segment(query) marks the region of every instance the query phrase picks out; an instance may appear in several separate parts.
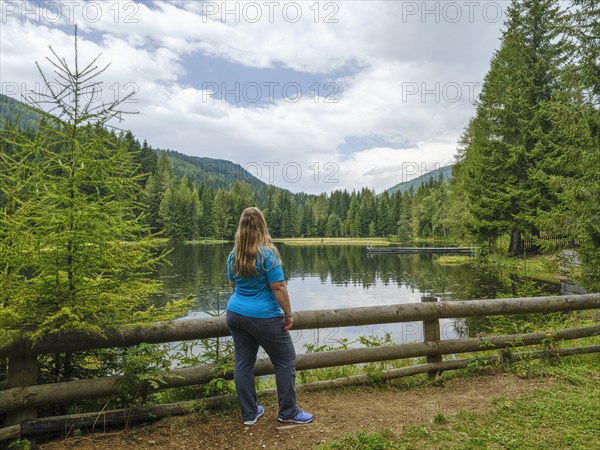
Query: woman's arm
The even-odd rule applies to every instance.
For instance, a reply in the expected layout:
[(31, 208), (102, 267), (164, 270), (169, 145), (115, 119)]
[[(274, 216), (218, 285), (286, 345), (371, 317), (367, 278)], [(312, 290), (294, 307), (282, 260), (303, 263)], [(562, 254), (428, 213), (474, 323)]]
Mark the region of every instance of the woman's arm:
[(292, 309), (287, 288), (285, 281), (279, 281), (277, 282), (270, 283), (270, 286), (277, 301), (284, 313), (284, 318), (285, 322), (284, 329), (288, 330), (292, 328), (294, 320), (292, 313)]

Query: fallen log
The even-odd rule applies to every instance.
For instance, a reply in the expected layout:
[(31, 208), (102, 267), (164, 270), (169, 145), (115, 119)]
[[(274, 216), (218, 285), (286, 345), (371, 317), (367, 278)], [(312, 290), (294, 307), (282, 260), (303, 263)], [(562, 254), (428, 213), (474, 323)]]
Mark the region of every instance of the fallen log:
[(22, 436), (21, 435), (21, 424), (16, 424), (18, 425), (14, 425), (0, 429), (0, 442), (10, 439), (17, 439)]

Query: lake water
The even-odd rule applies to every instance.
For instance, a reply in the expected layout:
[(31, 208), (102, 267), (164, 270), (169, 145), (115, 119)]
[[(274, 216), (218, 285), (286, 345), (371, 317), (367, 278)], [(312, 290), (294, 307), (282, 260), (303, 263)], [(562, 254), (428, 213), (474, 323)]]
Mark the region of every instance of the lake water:
[[(446, 300), (460, 300), (514, 296), (524, 284), (546, 294), (560, 294), (561, 285), (506, 276), (488, 268), (470, 264), (454, 266), (438, 264), (438, 255), (366, 255), (366, 247), (346, 246), (299, 247), (278, 245), (282, 256), (289, 293), (295, 311), (381, 305), (420, 302), (423, 295), (433, 295)], [(226, 260), (233, 245), (192, 245), (178, 244), (167, 257), (169, 263), (160, 267), (159, 274), (164, 283), (163, 299), (175, 299), (190, 295), (195, 297), (195, 306), (189, 317), (200, 317), (222, 312), (232, 292), (227, 281)], [(398, 343), (422, 340), (421, 322), (314, 330), (298, 330), (291, 332), (297, 352), (304, 352), (304, 344), (323, 345), (336, 345), (340, 339), (357, 340), (359, 336), (371, 335), (381, 337), (388, 333)], [(461, 337), (461, 321), (449, 319), (441, 321), (442, 340)]]

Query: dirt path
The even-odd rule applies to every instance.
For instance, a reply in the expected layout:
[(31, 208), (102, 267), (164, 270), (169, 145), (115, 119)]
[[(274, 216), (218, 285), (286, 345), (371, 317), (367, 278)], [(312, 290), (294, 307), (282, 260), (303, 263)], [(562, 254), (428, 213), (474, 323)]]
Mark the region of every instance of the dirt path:
[(207, 420), (194, 415), (163, 419), (145, 428), (126, 433), (97, 434), (70, 438), (40, 446), (45, 450), (72, 449), (82, 450), (99, 449), (200, 449), (204, 450), (247, 449), (311, 449), (321, 444), (361, 430), (371, 432), (389, 429), (393, 432), (401, 432), (404, 426), (430, 422), (438, 412), (450, 416), (462, 411), (484, 411), (492, 408), (494, 399), (498, 397), (517, 397), (538, 387), (547, 386), (553, 381), (547, 379), (525, 380), (506, 374), (493, 374), (464, 379), (457, 378), (445, 382), (443, 386), (426, 386), (410, 389), (394, 387), (380, 388), (364, 387), (347, 390), (332, 390), (299, 394), (300, 405), (306, 410), (315, 414), (316, 418), (313, 424), (298, 426), (286, 426), (276, 421), (276, 411), (271, 400), (264, 402), (267, 411), (256, 426), (248, 427), (243, 425), (238, 414), (223, 416), (211, 414)]

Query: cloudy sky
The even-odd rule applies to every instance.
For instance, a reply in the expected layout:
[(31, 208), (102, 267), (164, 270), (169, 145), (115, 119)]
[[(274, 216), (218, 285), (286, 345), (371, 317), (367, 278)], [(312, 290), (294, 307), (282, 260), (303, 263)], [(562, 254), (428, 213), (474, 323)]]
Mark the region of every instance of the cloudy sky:
[(41, 78), (34, 64), (37, 60), (51, 78), (53, 73), (45, 58), (50, 55), (49, 45), (69, 62), (73, 59), (73, 23), (79, 26), (80, 65), (100, 54), (100, 63), (112, 65), (102, 74), (104, 99), (133, 94), (124, 109), (140, 113), (128, 116), (120, 125), (155, 147), (169, 148), (186, 154), (232, 160), (264, 180), (291, 190), (317, 193), (334, 189), (372, 187), (378, 192), (429, 170), (452, 162), (459, 136), (474, 112), (474, 103), (501, 35), (507, 1), (255, 1), (118, 1), (0, 1), (0, 77), (2, 93), (18, 99), (28, 91), (39, 90)]

